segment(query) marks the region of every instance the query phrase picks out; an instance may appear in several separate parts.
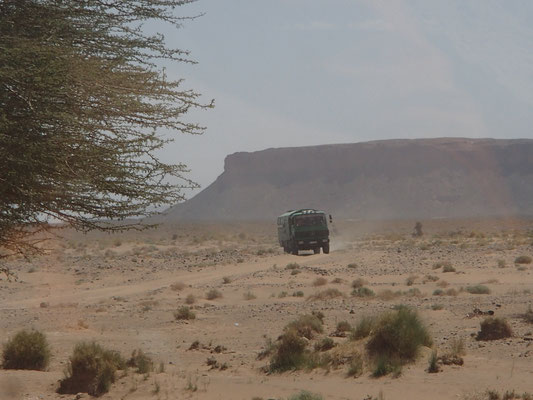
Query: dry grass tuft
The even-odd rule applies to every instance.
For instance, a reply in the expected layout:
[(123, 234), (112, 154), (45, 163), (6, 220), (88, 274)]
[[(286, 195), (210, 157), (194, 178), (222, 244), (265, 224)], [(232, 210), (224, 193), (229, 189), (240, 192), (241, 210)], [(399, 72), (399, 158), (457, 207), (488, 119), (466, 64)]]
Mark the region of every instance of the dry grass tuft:
[(345, 295), (337, 289), (335, 288), (329, 288), (314, 294), (308, 297), (309, 302), (310, 301), (319, 301), (332, 299), (340, 297), (345, 297)]

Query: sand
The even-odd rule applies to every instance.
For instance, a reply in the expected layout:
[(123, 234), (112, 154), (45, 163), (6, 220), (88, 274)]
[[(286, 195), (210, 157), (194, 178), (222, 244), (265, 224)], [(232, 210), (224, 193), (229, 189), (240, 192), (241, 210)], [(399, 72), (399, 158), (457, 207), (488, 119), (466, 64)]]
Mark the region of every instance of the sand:
[[(4, 343), (21, 329), (37, 329), (45, 333), (52, 349), (52, 358), (47, 371), (0, 370), (0, 399), (61, 399), (90, 398), (87, 394), (58, 395), (56, 391), (76, 342), (94, 341), (129, 357), (134, 349), (141, 349), (153, 359), (155, 368), (150, 374), (137, 374), (132, 370), (117, 373), (117, 380), (101, 399), (284, 399), (303, 390), (322, 395), (324, 399), (471, 399), (489, 390), (533, 393), (533, 326), (522, 318), (532, 300), (532, 264), (514, 264), (516, 256), (533, 256), (531, 220), (444, 220), (423, 222), (424, 237), (411, 237), (414, 221), (384, 222), (338, 221), (332, 228), (332, 252), (328, 255), (302, 252), (299, 256), (283, 254), (277, 242), (273, 223), (208, 224), (167, 226), (148, 232), (113, 235), (63, 232), (64, 239), (49, 241), (46, 254), (27, 260), (18, 258), (5, 261), (19, 279), (10, 281), (0, 276), (0, 343)], [(442, 366), (441, 373), (427, 373), (428, 359), (433, 349), (423, 348), (417, 360), (403, 367), (400, 376), (371, 377), (373, 366), (368, 359), (362, 376), (347, 377), (347, 365), (279, 373), (264, 372), (270, 358), (257, 359), (268, 339), (277, 340), (285, 325), (302, 315), (317, 311), (324, 313), (324, 333), (318, 337), (330, 336), (340, 347), (349, 340), (332, 335), (339, 320), (354, 324), (363, 316), (384, 313), (400, 303), (415, 308), (430, 331), (438, 355), (448, 352), (452, 341), (465, 341), (464, 365)], [(482, 342), (474, 339), (487, 312), (506, 319), (514, 332), (511, 338)], [(378, 296), (370, 298), (352, 297), (352, 281), (361, 277)], [(193, 320), (175, 320), (174, 313), (192, 295), (196, 299), (191, 306), (197, 318)], [(344, 296), (323, 300), (311, 300), (313, 295), (335, 287)], [(464, 289), (481, 283), (490, 289), (490, 294), (472, 294)], [(206, 292), (216, 288), (223, 296), (207, 301)], [(436, 290), (454, 289), (457, 295), (433, 295)], [(456, 272), (444, 272), (438, 263), (448, 262)], [(291, 263), (299, 263), (298, 274), (285, 267)], [(313, 286), (318, 277), (326, 278), (325, 285)], [(354, 344), (364, 353), (364, 339)], [(215, 359), (217, 367), (208, 365), (208, 359)], [(196, 349), (189, 349), (195, 340), (199, 343)]]

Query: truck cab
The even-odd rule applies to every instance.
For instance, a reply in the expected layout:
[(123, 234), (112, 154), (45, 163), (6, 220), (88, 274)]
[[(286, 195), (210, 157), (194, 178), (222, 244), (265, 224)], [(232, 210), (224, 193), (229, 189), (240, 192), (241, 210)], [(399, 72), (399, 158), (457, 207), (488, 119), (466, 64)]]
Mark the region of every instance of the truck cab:
[(319, 254), (321, 247), (324, 254), (329, 254), (329, 231), (327, 221), (326, 212), (313, 209), (301, 209), (299, 210), (291, 210), (281, 215), (277, 218), (278, 238), (279, 243), (283, 248), (285, 252), (297, 255), (300, 250), (313, 250), (315, 254)]

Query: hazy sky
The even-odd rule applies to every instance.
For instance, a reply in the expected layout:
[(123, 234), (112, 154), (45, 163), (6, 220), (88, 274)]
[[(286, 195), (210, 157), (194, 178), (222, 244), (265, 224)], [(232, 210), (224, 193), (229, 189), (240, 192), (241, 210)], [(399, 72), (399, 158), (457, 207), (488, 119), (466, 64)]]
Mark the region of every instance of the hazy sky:
[(226, 155), (239, 151), (253, 151), (276, 147), (355, 142), (379, 139), (453, 136), (507, 138), (533, 138), (533, 0), (200, 0), (177, 10), (182, 15), (206, 14), (200, 18), (186, 23), (181, 30), (164, 30), (170, 45), (190, 50), (192, 56), (199, 64), (192, 66), (181, 64), (169, 66), (167, 72), (172, 78), (186, 78), (185, 86), (201, 92), (206, 100), (215, 99), (216, 109), (192, 114), (188, 118), (208, 127), (204, 136), (180, 136), (164, 152), (165, 160), (185, 162), (192, 170), (188, 176), (206, 188), (223, 170), (223, 161)]

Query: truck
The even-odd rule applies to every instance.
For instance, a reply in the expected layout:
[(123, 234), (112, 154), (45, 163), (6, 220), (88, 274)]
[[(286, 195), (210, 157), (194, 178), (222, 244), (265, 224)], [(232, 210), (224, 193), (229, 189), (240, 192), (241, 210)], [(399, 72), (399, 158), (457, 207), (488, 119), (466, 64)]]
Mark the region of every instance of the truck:
[[(299, 250), (313, 250), (315, 254), (319, 254), (321, 248), (324, 254), (328, 254), (330, 249), (329, 231), (327, 222), (326, 213), (323, 211), (312, 209), (301, 209), (297, 210), (290, 210), (284, 213), (277, 218), (278, 241), (286, 253), (298, 255)], [(331, 223), (331, 214), (329, 217)]]

